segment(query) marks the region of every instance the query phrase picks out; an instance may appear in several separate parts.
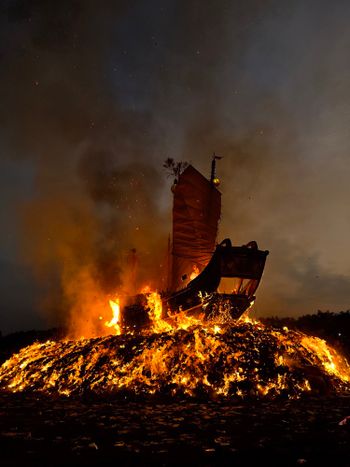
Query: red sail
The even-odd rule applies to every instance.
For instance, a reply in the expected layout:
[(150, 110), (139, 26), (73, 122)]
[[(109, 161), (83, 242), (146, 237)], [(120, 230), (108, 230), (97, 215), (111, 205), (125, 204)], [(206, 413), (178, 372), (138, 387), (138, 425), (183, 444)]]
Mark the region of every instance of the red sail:
[(201, 174), (191, 166), (188, 166), (180, 176), (174, 191), (173, 220), (173, 243), (172, 290), (176, 290), (185, 286), (193, 276), (193, 272), (200, 272), (208, 264), (215, 248), (221, 209), (221, 193)]

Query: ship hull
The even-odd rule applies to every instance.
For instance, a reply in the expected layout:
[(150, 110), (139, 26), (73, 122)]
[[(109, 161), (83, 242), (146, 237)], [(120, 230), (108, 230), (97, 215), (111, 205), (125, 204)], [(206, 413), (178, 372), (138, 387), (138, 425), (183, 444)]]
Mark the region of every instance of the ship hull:
[[(255, 298), (254, 294), (259, 284), (263, 272), (268, 251), (259, 250), (255, 242), (251, 242), (247, 245), (240, 247), (233, 247), (230, 240), (226, 239), (218, 245), (209, 263), (197, 277), (188, 283), (186, 287), (176, 291), (162, 293), (163, 315), (164, 319), (179, 312), (183, 312), (193, 315), (201, 315), (207, 320), (220, 314), (232, 319), (238, 319), (252, 304)], [(147, 300), (144, 296), (138, 295), (132, 304), (125, 307), (123, 315), (123, 325), (127, 327), (147, 327), (150, 323), (148, 315)], [(232, 286), (227, 290), (221, 291), (223, 281), (231, 281)]]

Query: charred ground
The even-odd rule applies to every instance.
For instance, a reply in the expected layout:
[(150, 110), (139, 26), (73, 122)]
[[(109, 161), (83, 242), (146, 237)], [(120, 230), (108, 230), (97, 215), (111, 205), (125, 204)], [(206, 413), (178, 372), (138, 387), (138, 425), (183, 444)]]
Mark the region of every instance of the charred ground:
[(64, 465), (223, 465), (248, 466), (252, 465), (293, 466), (304, 464), (308, 466), (332, 465), (349, 466), (350, 425), (341, 423), (350, 413), (350, 396), (321, 398), (308, 398), (295, 401), (251, 401), (231, 403), (197, 402), (186, 400), (176, 400), (171, 402), (142, 400), (130, 401), (115, 399), (55, 399), (42, 396), (1, 394), (0, 440), (1, 464), (5, 466)]

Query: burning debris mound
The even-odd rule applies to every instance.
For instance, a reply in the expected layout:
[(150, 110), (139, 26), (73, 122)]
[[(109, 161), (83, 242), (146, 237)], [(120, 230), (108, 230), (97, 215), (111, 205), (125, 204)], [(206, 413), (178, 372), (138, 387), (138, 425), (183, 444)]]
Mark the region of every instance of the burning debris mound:
[(37, 343), (23, 349), (3, 364), (0, 370), (0, 388), (6, 391), (19, 392), (23, 391), (65, 395), (100, 394), (167, 395), (180, 395), (208, 397), (273, 397), (282, 396), (294, 398), (311, 391), (338, 391), (348, 389), (350, 380), (350, 365), (321, 339), (307, 336), (301, 332), (271, 328), (244, 318), (238, 321), (224, 322), (219, 319), (201, 322), (197, 319), (183, 316), (171, 324), (158, 316), (156, 305), (150, 312), (153, 324), (152, 329), (138, 334), (132, 332), (95, 338), (54, 342)]

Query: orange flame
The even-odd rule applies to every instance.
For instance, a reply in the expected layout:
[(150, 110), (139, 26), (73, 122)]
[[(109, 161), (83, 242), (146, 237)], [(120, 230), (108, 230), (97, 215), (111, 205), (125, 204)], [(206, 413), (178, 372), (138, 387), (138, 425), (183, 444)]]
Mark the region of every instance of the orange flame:
[[(249, 397), (254, 394), (258, 397), (286, 394), (292, 399), (312, 390), (318, 378), (309, 371), (311, 367), (329, 380), (335, 390), (350, 389), (350, 367), (346, 360), (323, 340), (284, 328), (279, 330), (268, 327), (244, 314), (239, 320), (231, 321), (225, 313), (209, 319), (199, 314), (192, 316), (182, 311), (172, 314), (166, 309), (160, 295), (147, 286), (141, 289), (146, 298), (150, 327), (142, 330), (136, 341), (132, 331), (122, 328), (122, 301), (120, 296), (109, 300), (111, 319), (106, 321), (100, 314), (101, 334), (111, 331), (115, 336), (55, 342), (37, 343), (23, 349), (4, 363), (0, 369), (0, 388), (14, 392), (29, 390), (65, 394), (79, 393), (85, 388), (94, 392), (126, 390), (153, 394), (168, 388), (173, 393), (196, 395), (197, 390), (220, 396), (230, 396)], [(103, 314), (107, 303), (105, 299), (102, 312)]]
[[(151, 394), (169, 390), (173, 393), (196, 395), (197, 391), (207, 391), (208, 395), (250, 397), (276, 396), (282, 394), (294, 398), (317, 387), (308, 368), (312, 367), (333, 386), (334, 391), (349, 389), (350, 367), (346, 361), (322, 340), (296, 331), (269, 328), (258, 322), (253, 323), (245, 322), (232, 324), (204, 323), (195, 325), (184, 331), (181, 327), (186, 321), (180, 321), (170, 326), (170, 332), (158, 327), (163, 334), (144, 334), (136, 339), (130, 335), (56, 342), (36, 343), (23, 349), (4, 363), (0, 369), (0, 388), (13, 392), (28, 391), (37, 391), (68, 395), (86, 390), (99, 393), (123, 390)], [(163, 324), (162, 319), (155, 316), (156, 322)], [(113, 327), (118, 324), (117, 319), (113, 320)]]
[(106, 326), (110, 328), (114, 328), (116, 336), (121, 334), (120, 319), (121, 314), (120, 311), (120, 302), (119, 298), (116, 298), (116, 300), (109, 300), (109, 304), (113, 314), (113, 316), (111, 320), (104, 323), (105, 325)]

